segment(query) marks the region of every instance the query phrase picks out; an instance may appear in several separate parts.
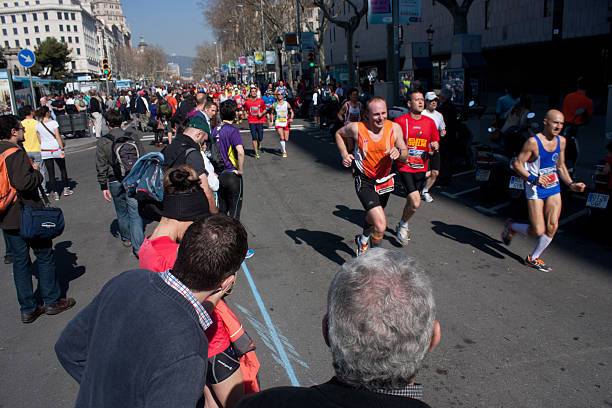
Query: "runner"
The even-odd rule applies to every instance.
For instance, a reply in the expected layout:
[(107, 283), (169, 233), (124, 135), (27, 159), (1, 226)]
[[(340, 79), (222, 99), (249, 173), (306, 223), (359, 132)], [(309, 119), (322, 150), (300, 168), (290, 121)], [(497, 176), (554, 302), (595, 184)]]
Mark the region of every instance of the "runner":
[(257, 96), (258, 91), (255, 85), (251, 85), (249, 99), (243, 104), (248, 114), (248, 119), (249, 127), (252, 138), (252, 142), (256, 159), (260, 159), (261, 144), (263, 137), (263, 124), (265, 123), (266, 107), (264, 101)]
[[(444, 137), (446, 133), (446, 126), (442, 114), (436, 110), (438, 103), (438, 98), (435, 92), (427, 92), (425, 96), (425, 103), (426, 109), (422, 112), (423, 116), (426, 116), (432, 119), (435, 123), (439, 133), (440, 138)], [(431, 157), (430, 166), (430, 170), (427, 175), (425, 186), (421, 192), (421, 198), (429, 203), (434, 201), (429, 191), (429, 190), (434, 184), (439, 173), (440, 165), (440, 154), (438, 149), (429, 152)]]
[(274, 103), (272, 112), (269, 116), (269, 126), (272, 127), (274, 120), (274, 125), (279, 135), (281, 148), (283, 158), (287, 158), (286, 143), (289, 140), (290, 124), (293, 120), (294, 114), (292, 109), (288, 102), (284, 100), (283, 92), (279, 91), (276, 94), (277, 102)]
[(357, 89), (353, 88), (349, 90), (348, 95), (349, 99), (345, 102), (340, 110), (337, 115), (339, 120), (344, 124), (352, 122), (358, 122), (363, 120), (363, 111), (361, 103), (359, 100), (359, 94)]
[[(374, 97), (369, 102), (366, 108), (364, 121), (349, 123), (336, 132), (336, 141), (344, 167), (351, 167), (353, 160), (355, 164), (354, 177), (356, 193), (366, 212), (364, 227), (362, 234), (356, 235), (355, 240), (357, 247), (357, 257), (369, 249), (370, 236), (372, 247), (379, 246), (387, 227), (384, 209), (394, 188), (394, 181), (391, 169), (393, 160), (398, 160), (404, 162), (407, 158), (407, 149), (404, 142), (402, 131), (399, 125), (387, 120), (387, 106), (385, 100), (379, 97)], [(349, 150), (354, 144), (354, 154), (349, 154), (345, 140), (349, 141)]]
[(401, 181), (408, 194), (401, 219), (396, 228), (396, 237), (402, 245), (406, 245), (411, 239), (408, 224), (410, 217), (415, 214), (421, 204), (421, 190), (425, 184), (426, 174), (428, 166), (429, 151), (438, 149), (439, 134), (434, 122), (431, 118), (421, 115), (424, 108), (424, 97), (422, 92), (415, 90), (408, 94), (408, 103), (409, 113), (396, 118), (396, 122), (401, 126), (408, 151), (408, 158), (406, 164), (398, 163), (397, 167)]
[(544, 127), (543, 131), (528, 139), (525, 143), (521, 152), (513, 164), (513, 168), (526, 182), (525, 193), (527, 200), (530, 224), (522, 224), (516, 223), (511, 219), (506, 220), (502, 238), (505, 245), (510, 245), (514, 232), (539, 238), (538, 242), (533, 252), (525, 258), (525, 265), (539, 270), (543, 272), (549, 272), (553, 270), (539, 258), (551, 242), (558, 228), (558, 221), (561, 213), (562, 203), (559, 179), (566, 183), (573, 192), (583, 192), (585, 188), (585, 183), (573, 181), (565, 165), (565, 154), (566, 140), (563, 136), (559, 136), (564, 124), (564, 116), (559, 110), (549, 110), (543, 121)]

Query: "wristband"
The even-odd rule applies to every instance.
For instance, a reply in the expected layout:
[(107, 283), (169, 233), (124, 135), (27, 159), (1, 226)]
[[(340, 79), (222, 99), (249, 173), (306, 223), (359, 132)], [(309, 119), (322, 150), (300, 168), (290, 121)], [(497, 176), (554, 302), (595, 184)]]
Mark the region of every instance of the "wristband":
[(527, 179), (528, 182), (535, 185), (536, 183), (537, 185), (538, 177), (532, 174), (530, 174)]

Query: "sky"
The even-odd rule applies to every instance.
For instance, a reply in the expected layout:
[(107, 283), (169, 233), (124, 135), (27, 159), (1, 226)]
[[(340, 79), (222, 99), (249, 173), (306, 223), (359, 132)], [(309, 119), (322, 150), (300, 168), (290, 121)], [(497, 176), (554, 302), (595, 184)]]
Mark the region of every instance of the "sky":
[(195, 47), (205, 41), (212, 41), (212, 31), (205, 27), (205, 20), (201, 10), (197, 5), (197, 0), (121, 0), (123, 10), (132, 34), (133, 43), (136, 47), (142, 34), (147, 44), (161, 46), (167, 54), (172, 54), (195, 57)]

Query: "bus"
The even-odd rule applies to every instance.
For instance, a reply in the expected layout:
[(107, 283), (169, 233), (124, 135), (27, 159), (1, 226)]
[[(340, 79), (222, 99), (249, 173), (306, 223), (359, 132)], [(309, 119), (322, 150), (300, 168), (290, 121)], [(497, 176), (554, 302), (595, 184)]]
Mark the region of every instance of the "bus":
[[(39, 105), (40, 98), (52, 94), (59, 94), (63, 92), (64, 88), (64, 82), (60, 80), (44, 79), (34, 76), (32, 78), (32, 82), (35, 94), (36, 106)], [(25, 102), (26, 105), (34, 106), (34, 101), (31, 90), (29, 77), (23, 76), (13, 76), (12, 79), (16, 101), (18, 106)]]

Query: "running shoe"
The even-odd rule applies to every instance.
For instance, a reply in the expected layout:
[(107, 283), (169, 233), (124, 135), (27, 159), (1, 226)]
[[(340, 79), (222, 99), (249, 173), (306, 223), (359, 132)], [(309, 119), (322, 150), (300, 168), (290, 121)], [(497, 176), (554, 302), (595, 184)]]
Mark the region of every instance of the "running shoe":
[(260, 158), (260, 154), (258, 153), (256, 153), (255, 156), (256, 159), (259, 159)]
[(60, 196), (59, 193), (55, 192), (56, 193), (53, 193), (54, 200), (58, 201), (60, 200)]
[(250, 249), (248, 249), (246, 254), (245, 259), (247, 259), (251, 258), (254, 254), (254, 250)]
[(409, 228), (406, 226), (402, 227), (400, 222), (399, 224), (399, 221), (396, 227), (396, 239), (401, 243), (399, 244), (405, 245), (411, 240)]
[(283, 152), (282, 156), (283, 158), (287, 158), (287, 153), (285, 152)]
[(430, 203), (434, 201), (433, 197), (431, 195), (428, 191), (425, 191), (421, 193), (421, 196), (424, 201), (428, 203)]
[(553, 268), (545, 264), (542, 260), (538, 258), (534, 259), (531, 258), (531, 255), (527, 255), (527, 256), (524, 261), (526, 266), (536, 269), (542, 272), (551, 272)]
[(365, 253), (369, 248), (369, 243), (366, 243), (365, 245), (361, 243), (361, 235), (359, 234), (355, 236), (355, 242), (357, 247), (356, 256), (359, 256)]
[(501, 235), (502, 240), (505, 245), (509, 246), (512, 240), (514, 233), (514, 232), (510, 227), (510, 226), (513, 222), (514, 221), (510, 218), (509, 218), (505, 220), (504, 225), (504, 229)]
[(65, 187), (63, 190), (63, 195), (65, 196), (69, 196), (73, 194), (74, 193), (69, 187)]

